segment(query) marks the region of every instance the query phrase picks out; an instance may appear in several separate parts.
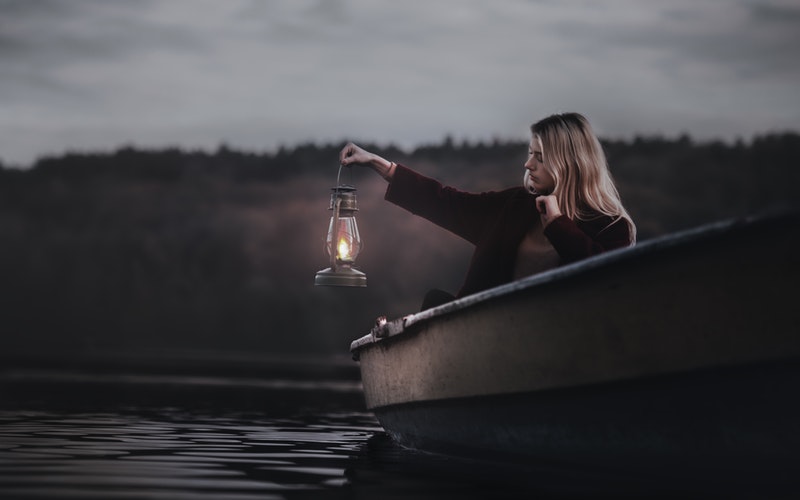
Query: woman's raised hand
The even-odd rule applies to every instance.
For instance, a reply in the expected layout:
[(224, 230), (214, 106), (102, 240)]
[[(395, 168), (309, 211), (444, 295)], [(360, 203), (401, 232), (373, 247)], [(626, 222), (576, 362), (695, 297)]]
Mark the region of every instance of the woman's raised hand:
[(369, 164), (376, 156), (353, 143), (349, 142), (340, 152), (340, 163), (343, 165), (348, 166), (352, 164)]
[(360, 164), (371, 168), (388, 181), (392, 180), (394, 173), (395, 164), (373, 153), (369, 152), (351, 142), (340, 151), (340, 163), (344, 166), (349, 166), (355, 164)]

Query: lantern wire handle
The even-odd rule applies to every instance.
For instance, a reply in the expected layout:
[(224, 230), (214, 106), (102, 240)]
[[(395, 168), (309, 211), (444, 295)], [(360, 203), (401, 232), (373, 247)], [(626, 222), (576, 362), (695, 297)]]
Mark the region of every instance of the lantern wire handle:
[[(337, 252), (339, 237), (339, 222), (340, 208), (342, 200), (339, 194), (341, 185), (340, 180), (342, 169), (344, 165), (340, 163), (337, 175), (336, 187), (335, 188), (336, 197), (333, 209), (333, 222), (334, 226), (333, 237), (333, 251), (331, 253), (331, 266), (335, 273), (338, 269)], [(352, 183), (352, 169), (350, 169), (351, 181)]]
[(337, 175), (336, 184), (334, 190), (335, 195), (333, 205), (333, 213), (332, 222), (333, 226), (331, 248), (330, 256), (331, 260), (331, 267), (335, 273), (338, 269), (338, 265), (336, 257), (337, 250), (337, 244), (339, 237), (339, 216), (341, 199), (339, 195), (340, 189), (340, 176), (344, 165), (340, 163)]
[[(337, 175), (336, 187), (336, 191), (338, 194), (339, 190), (340, 185), (341, 187), (340, 180), (342, 169), (345, 165), (340, 163), (340, 164)], [(348, 167), (348, 169), (350, 173), (350, 181), (352, 184), (352, 168)]]
[(344, 165), (340, 163), (340, 164), (337, 175), (336, 188), (336, 192), (338, 193), (340, 185), (340, 176)]
[[(338, 264), (337, 259), (339, 235), (339, 216), (340, 212), (341, 198), (337, 196), (334, 204), (333, 217), (333, 229), (331, 251), (331, 267), (335, 273), (338, 269)], [(338, 184), (337, 189), (338, 191)]]

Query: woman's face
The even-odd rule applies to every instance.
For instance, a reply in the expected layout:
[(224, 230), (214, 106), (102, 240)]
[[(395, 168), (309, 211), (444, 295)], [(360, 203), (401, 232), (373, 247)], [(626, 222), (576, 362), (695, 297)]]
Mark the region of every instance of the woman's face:
[(543, 154), (539, 142), (536, 137), (532, 137), (529, 145), (528, 156), (527, 160), (524, 165), (527, 171), (528, 185), (532, 185), (537, 192), (541, 194), (551, 194), (555, 187), (555, 180), (546, 167), (543, 161)]

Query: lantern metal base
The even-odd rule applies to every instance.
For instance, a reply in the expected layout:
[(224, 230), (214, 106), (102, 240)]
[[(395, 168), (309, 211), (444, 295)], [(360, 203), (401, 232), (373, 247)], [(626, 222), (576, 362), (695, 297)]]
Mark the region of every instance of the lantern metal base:
[(331, 268), (327, 268), (323, 270), (318, 271), (315, 277), (315, 286), (336, 286), (359, 287), (367, 287), (366, 275), (355, 269), (347, 267), (341, 267), (335, 271)]

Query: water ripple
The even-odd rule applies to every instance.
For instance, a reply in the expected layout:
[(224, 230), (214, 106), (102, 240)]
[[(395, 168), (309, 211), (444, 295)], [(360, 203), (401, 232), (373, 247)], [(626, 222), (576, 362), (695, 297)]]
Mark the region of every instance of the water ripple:
[(193, 416), (182, 413), (177, 421), (171, 414), (102, 413), (62, 414), (55, 412), (30, 412), (0, 411), (0, 493), (3, 497), (32, 498), (196, 498), (286, 498), (288, 493), (334, 490), (346, 484), (345, 469), (355, 450), (380, 428), (369, 413), (328, 414), (306, 420), (239, 419), (229, 416)]

